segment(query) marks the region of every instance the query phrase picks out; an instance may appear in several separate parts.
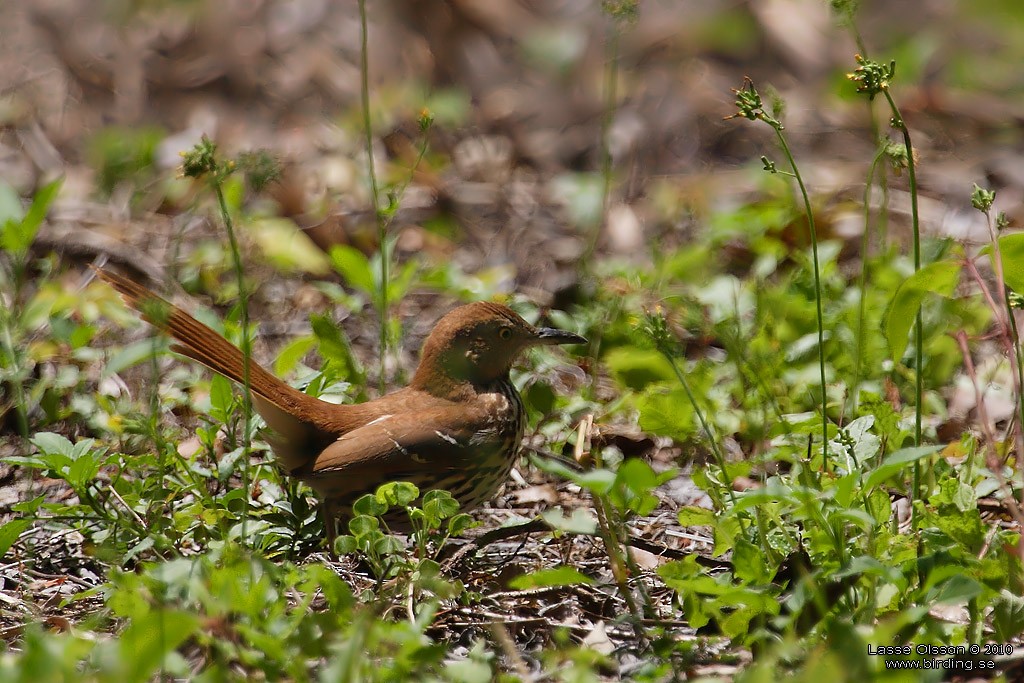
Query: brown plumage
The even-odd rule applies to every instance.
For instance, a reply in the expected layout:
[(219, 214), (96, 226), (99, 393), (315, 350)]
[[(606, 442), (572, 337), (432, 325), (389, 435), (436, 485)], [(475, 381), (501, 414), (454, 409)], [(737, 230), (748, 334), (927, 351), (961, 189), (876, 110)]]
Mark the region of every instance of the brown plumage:
[[(321, 496), (329, 538), (334, 536), (334, 521), (359, 496), (372, 491), (387, 481), (409, 480), (422, 490), (449, 489), (465, 511), (480, 505), (496, 493), (515, 462), (524, 428), (525, 410), (508, 372), (522, 350), (534, 345), (587, 343), (584, 337), (555, 329), (534, 327), (505, 305), (479, 302), (457, 307), (439, 320), (422, 347), (421, 360), (410, 386), (362, 404), (340, 405), (329, 403), (296, 390), (254, 362), (249, 362), (249, 378), (254, 407), (270, 428), (266, 437), (283, 471), (309, 484)], [(241, 384), (245, 373), (242, 351), (216, 332), (134, 280), (106, 270), (96, 270), (143, 318), (175, 339), (172, 349)]]

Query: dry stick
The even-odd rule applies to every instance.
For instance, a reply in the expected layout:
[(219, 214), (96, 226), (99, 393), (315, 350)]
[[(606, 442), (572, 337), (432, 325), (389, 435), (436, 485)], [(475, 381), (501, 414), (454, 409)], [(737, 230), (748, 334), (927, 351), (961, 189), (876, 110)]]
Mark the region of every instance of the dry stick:
[(1001, 489), (1007, 494), (1007, 507), (1011, 515), (1017, 523), (1022, 537), (1022, 542), (1018, 544), (1018, 553), (1024, 558), (1024, 513), (1014, 497), (1013, 492), (1002, 472), (1002, 463), (995, 448), (995, 437), (990, 426), (982, 392), (978, 384), (977, 373), (970, 353), (966, 332), (960, 330), (955, 333), (954, 337), (957, 341), (964, 359), (964, 364), (975, 391), (979, 421), (986, 439), (986, 450), (989, 451), (988, 466), (996, 477)]
[[(618, 589), (629, 610), (635, 635), (642, 648), (647, 648), (649, 643), (642, 624), (643, 616), (627, 581), (628, 567), (622, 556), (618, 537), (612, 527), (611, 521), (604, 504), (604, 497), (594, 492), (592, 498), (598, 522), (598, 535), (603, 544), (611, 566), (612, 574)], [(592, 420), (588, 422), (586, 418), (581, 421), (579, 438), (589, 443)], [(596, 467), (602, 467), (601, 456), (599, 450), (589, 449)], [(577, 460), (583, 459), (578, 455)]]
[[(1001, 305), (997, 315), (1003, 327), (1003, 336), (1013, 375), (1016, 402), (1020, 407), (1022, 387), (1020, 360), (1020, 350), (1014, 314), (1008, 300), (999, 241), (993, 226), (989, 211), (985, 211), (986, 221), (992, 246), (991, 258), (996, 279), (996, 285)], [(1015, 441), (1018, 465), (1021, 457), (1024, 452), (1024, 415), (1017, 431)], [(1024, 489), (1022, 489), (1020, 503), (1024, 505)], [(1024, 547), (1020, 551), (1024, 557)], [(1020, 531), (1024, 535), (1024, 528)]]
[(614, 580), (623, 599), (626, 603), (632, 618), (632, 625), (641, 649), (645, 649), (650, 645), (642, 624), (644, 617), (628, 584), (627, 575), (628, 569), (620, 551), (617, 538), (615, 537), (601, 496), (595, 494), (592, 498), (598, 521), (598, 534), (604, 546), (609, 559)]
[[(1002, 330), (998, 333), (1002, 339), (1008, 355), (1016, 386), (1014, 388), (1017, 399), (1019, 403), (1021, 388), (1019, 378), (1021, 369), (1018, 361), (1014, 330), (1015, 322), (1008, 316), (1013, 315), (1005, 296), (1005, 286), (1001, 287), (1003, 294), (1001, 307), (994, 299), (988, 287), (980, 273), (973, 259), (965, 257), (964, 261), (965, 267), (975, 281), (988, 305), (995, 314)], [(1024, 424), (1016, 432), (1015, 439), (1018, 453), (1024, 453)], [(1011, 422), (1007, 429), (1007, 434), (1014, 430), (1014, 426)], [(997, 272), (997, 286), (1002, 276)]]
[(531, 676), (528, 665), (524, 660), (509, 632), (505, 624), (499, 621), (491, 621), (488, 626), (492, 636), (505, 654), (506, 658), (510, 661), (518, 676), (523, 681), (533, 681), (535, 677)]

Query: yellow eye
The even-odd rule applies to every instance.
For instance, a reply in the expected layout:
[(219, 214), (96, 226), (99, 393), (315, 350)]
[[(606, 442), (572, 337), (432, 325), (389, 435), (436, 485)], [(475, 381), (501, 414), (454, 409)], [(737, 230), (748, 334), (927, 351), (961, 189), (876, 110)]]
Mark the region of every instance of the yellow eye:
[(512, 335), (512, 329), (505, 327), (500, 329), (499, 333), (499, 337), (503, 340), (507, 340), (511, 339)]

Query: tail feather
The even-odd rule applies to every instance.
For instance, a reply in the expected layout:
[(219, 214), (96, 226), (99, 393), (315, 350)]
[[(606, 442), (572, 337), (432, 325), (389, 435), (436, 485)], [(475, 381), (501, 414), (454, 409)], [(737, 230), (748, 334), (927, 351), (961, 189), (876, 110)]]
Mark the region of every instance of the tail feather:
[[(121, 294), (127, 304), (139, 312), (144, 320), (176, 339), (171, 349), (240, 384), (245, 383), (246, 361), (243, 352), (217, 332), (139, 283), (111, 271), (95, 269), (98, 276)], [(252, 360), (248, 362), (249, 380), (255, 408), (275, 433), (273, 442), (278, 459), (287, 471), (299, 469), (316, 456), (317, 450), (309, 447), (310, 442), (322, 437), (323, 431), (331, 428), (332, 419), (324, 413), (329, 404), (294, 389)]]

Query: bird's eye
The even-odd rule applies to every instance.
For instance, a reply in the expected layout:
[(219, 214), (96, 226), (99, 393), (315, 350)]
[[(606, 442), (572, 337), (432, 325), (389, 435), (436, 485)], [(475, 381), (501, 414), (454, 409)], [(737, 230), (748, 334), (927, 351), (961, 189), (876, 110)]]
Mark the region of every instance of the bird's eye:
[(509, 340), (512, 336), (512, 330), (507, 327), (502, 327), (499, 332), (499, 337), (504, 340)]

